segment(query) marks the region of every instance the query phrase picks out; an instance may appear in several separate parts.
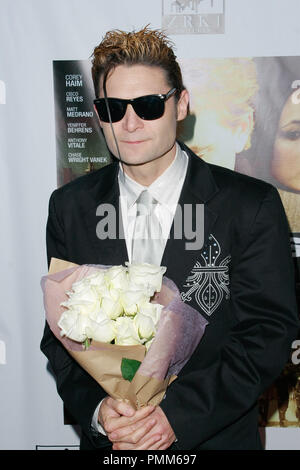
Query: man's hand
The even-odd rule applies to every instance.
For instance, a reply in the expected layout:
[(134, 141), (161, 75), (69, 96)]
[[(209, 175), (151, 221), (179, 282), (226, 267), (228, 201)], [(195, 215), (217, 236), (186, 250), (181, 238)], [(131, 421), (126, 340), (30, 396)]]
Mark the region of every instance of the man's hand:
[(142, 438), (156, 423), (156, 419), (148, 419), (148, 416), (152, 413), (155, 408), (154, 406), (150, 406), (144, 407), (137, 411), (136, 411), (127, 402), (116, 400), (110, 397), (106, 397), (101, 404), (98, 415), (98, 420), (102, 427), (103, 427), (109, 438), (110, 434), (116, 431), (124, 428), (126, 429), (125, 434), (129, 432), (134, 434), (133, 439), (138, 440)]
[[(176, 437), (172, 428), (164, 413), (160, 407), (156, 407), (152, 412), (138, 421), (133, 421), (129, 425), (125, 425), (108, 433), (108, 437), (113, 444), (113, 450), (166, 450), (175, 441)], [(136, 412), (135, 416), (139, 413), (146, 408), (143, 408)]]

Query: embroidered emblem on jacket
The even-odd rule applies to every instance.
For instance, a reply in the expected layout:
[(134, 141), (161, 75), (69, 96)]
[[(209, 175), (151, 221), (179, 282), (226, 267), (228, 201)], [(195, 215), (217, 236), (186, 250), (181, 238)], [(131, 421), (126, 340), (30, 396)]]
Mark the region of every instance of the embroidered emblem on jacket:
[(186, 291), (181, 293), (182, 300), (186, 302), (190, 302), (193, 296), (201, 309), (209, 316), (216, 310), (224, 298), (229, 299), (230, 295), (229, 287), (229, 280), (228, 265), (231, 260), (230, 254), (226, 258), (219, 262), (221, 252), (221, 248), (219, 243), (213, 235), (210, 235), (208, 243), (203, 249), (201, 256), (202, 260), (196, 262), (183, 287), (187, 289)]

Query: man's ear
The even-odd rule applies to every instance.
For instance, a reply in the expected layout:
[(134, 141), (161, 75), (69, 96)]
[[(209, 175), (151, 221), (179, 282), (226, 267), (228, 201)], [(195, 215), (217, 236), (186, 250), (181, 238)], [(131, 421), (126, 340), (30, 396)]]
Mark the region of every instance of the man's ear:
[(185, 88), (181, 93), (180, 97), (177, 103), (177, 121), (179, 121), (183, 120), (187, 116), (189, 100), (189, 94), (187, 90)]

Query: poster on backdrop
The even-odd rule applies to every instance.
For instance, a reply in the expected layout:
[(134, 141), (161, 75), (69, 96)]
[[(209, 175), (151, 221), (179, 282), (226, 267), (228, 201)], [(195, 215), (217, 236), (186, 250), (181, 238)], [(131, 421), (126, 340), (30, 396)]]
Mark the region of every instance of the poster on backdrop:
[[(296, 267), (297, 297), (300, 306), (300, 72), (300, 57), (256, 57), (250, 58), (200, 58), (179, 60), (183, 72), (184, 82), (190, 94), (190, 108), (188, 117), (178, 126), (178, 138), (186, 143), (198, 156), (206, 161), (267, 181), (277, 187), (287, 214), (291, 235), (291, 248)], [(59, 186), (112, 162), (93, 107), (94, 93), (89, 61), (53, 61), (55, 95), (57, 179)], [(300, 338), (291, 345), (290, 360), (279, 378), (260, 398), (260, 426), (300, 427), (300, 351)]]
[(93, 86), (90, 76), (90, 65), (88, 61), (73, 61), (53, 61), (56, 133), (57, 184), (60, 186), (77, 177), (95, 170), (111, 162), (111, 158), (94, 112), (93, 103)]

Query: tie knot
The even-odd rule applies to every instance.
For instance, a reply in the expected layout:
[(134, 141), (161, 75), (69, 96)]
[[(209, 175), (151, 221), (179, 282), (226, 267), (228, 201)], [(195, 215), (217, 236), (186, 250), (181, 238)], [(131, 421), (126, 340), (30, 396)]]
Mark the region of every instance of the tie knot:
[(153, 205), (156, 202), (151, 195), (148, 190), (143, 190), (145, 191), (142, 191), (136, 202), (137, 206), (137, 215), (146, 215), (150, 213)]

